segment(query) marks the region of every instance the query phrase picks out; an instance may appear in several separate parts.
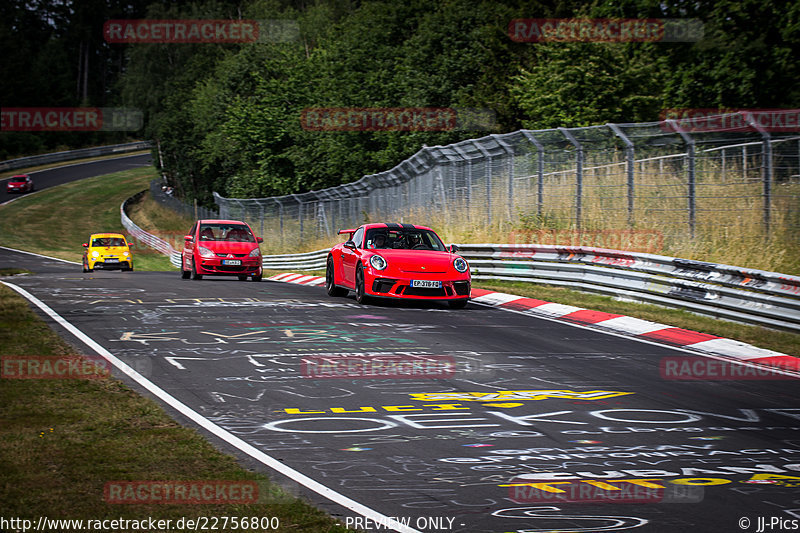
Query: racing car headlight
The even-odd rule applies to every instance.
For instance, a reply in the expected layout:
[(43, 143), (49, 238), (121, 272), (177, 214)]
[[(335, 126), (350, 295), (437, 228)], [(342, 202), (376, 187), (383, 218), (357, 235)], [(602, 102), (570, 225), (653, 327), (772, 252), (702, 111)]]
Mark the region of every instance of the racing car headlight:
[(461, 273), (463, 273), (467, 271), (469, 267), (468, 266), (467, 262), (463, 258), (459, 257), (454, 260), (453, 265), (456, 270)]
[(198, 246), (197, 250), (201, 257), (208, 258), (214, 258), (215, 256), (214, 251), (213, 253), (210, 249), (200, 246)]
[(126, 258), (127, 257), (131, 254), (127, 251), (124, 251), (123, 254)]
[(385, 269), (388, 263), (382, 256), (378, 255), (374, 255), (370, 257), (370, 262), (371, 266), (377, 270), (381, 270)]
[(93, 258), (98, 258), (100, 256), (99, 252), (95, 251), (92, 251), (91, 254)]
[(260, 249), (257, 247), (256, 247), (249, 253), (249, 257), (259, 257), (260, 255)]

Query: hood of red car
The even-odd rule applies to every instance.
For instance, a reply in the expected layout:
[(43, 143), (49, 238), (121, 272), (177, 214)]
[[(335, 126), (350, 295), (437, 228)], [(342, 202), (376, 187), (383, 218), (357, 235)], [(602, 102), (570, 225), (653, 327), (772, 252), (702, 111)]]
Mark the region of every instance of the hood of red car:
[(392, 249), (378, 249), (370, 251), (383, 256), (387, 261), (390, 267), (398, 269), (403, 272), (426, 273), (441, 273), (451, 271), (453, 261), (457, 256), (447, 252), (424, 250)]
[(21, 186), (26, 184), (26, 181), (22, 180), (15, 180), (11, 179), (13, 180), (9, 180), (8, 184), (14, 186)]

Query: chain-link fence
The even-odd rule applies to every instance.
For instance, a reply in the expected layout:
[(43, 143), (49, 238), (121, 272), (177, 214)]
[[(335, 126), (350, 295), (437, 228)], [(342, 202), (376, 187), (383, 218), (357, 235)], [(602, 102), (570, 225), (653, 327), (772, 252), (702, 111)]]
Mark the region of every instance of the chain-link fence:
[(193, 219), (215, 219), (219, 218), (219, 214), (216, 210), (207, 208), (199, 205), (195, 202), (191, 204), (183, 201), (173, 196), (172, 191), (169, 187), (165, 185), (163, 179), (157, 178), (150, 182), (150, 189), (151, 197), (157, 202), (178, 213)]
[[(302, 249), (302, 243), (333, 236), (338, 229), (381, 220), (433, 225), (463, 225), (488, 229), (502, 226), (577, 230), (656, 229), (665, 236), (686, 238), (707, 230), (754, 228), (767, 233), (776, 222), (795, 228), (800, 227), (800, 132), (768, 131), (753, 114), (739, 113), (706, 118), (702, 128), (681, 120), (516, 132), (489, 136), (445, 146), (426, 147), (390, 170), (365, 177), (355, 182), (309, 193), (257, 199), (226, 198), (214, 193), (221, 217), (246, 220), (263, 235), (270, 235), (288, 249)], [(782, 123), (797, 124), (798, 111), (786, 112)]]

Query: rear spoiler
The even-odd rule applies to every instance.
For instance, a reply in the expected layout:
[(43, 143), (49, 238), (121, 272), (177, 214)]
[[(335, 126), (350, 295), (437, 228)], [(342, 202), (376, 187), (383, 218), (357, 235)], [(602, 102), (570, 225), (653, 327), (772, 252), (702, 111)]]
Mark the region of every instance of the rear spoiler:
[(349, 234), (351, 239), (352, 239), (352, 235), (355, 233), (356, 229), (344, 229), (338, 231), (338, 235)]

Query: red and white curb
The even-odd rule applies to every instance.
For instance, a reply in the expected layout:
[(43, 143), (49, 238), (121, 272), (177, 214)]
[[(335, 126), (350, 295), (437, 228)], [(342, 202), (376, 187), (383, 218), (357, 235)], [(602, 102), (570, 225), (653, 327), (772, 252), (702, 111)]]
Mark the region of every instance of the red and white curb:
[(283, 273), (266, 278), (270, 280), (297, 284), (318, 286), (319, 285), (324, 285), (325, 281), (325, 277), (313, 276), (291, 273)]
[[(652, 342), (666, 344), (715, 356), (733, 359), (741, 362), (767, 366), (772, 369), (781, 369), (800, 373), (800, 358), (769, 350), (731, 339), (684, 329), (622, 315), (597, 311), (509, 294), (480, 289), (472, 289), (471, 301), (489, 306), (599, 329)], [(283, 273), (267, 278), (270, 280), (295, 284), (319, 286), (325, 283), (325, 277), (305, 275), (293, 273)]]
[(472, 301), (490, 306), (592, 327), (628, 336), (636, 337), (646, 340), (733, 359), (743, 362), (769, 366), (774, 369), (784, 369), (792, 371), (800, 371), (800, 358), (769, 350), (756, 347), (749, 344), (731, 339), (684, 329), (622, 315), (597, 311), (524, 297), (480, 289), (472, 289)]

